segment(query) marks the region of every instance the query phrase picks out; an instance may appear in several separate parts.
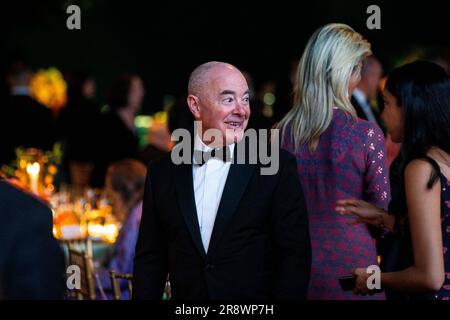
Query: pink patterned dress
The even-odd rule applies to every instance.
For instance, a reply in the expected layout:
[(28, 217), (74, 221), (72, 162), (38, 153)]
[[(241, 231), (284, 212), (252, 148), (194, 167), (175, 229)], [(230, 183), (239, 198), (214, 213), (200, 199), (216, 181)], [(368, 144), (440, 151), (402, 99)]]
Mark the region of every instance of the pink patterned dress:
[(306, 145), (302, 145), (296, 153), (289, 128), (285, 133), (283, 148), (296, 155), (299, 176), (302, 184), (308, 208), (312, 249), (312, 266), (310, 283), (308, 293), (308, 299), (384, 299), (384, 294), (363, 297), (354, 295), (351, 291), (343, 291), (340, 287), (338, 278), (350, 274), (353, 268), (378, 264), (375, 241), (365, 224), (352, 225), (347, 224), (355, 217), (342, 217), (335, 212), (336, 200), (352, 198), (365, 200), (379, 207), (386, 208), (390, 200), (390, 189), (384, 135), (377, 125), (361, 119), (355, 120), (345, 112), (335, 108), (331, 124), (321, 136), (317, 149), (312, 154)]

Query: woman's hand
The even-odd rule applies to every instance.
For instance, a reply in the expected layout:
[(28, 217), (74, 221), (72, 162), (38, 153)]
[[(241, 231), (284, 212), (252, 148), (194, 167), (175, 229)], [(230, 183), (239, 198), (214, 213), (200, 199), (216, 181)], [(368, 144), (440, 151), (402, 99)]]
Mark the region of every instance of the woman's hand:
[(364, 268), (357, 268), (352, 270), (352, 273), (355, 278), (355, 286), (353, 290), (353, 293), (359, 295), (363, 295), (365, 296), (367, 294), (371, 295), (376, 294), (383, 292), (384, 291), (380, 288), (376, 288), (376, 287), (373, 282), (370, 284), (371, 290), (369, 287), (368, 281), (371, 276), (374, 275), (375, 270), (371, 273), (368, 273), (368, 269)]
[(374, 294), (372, 293), (375, 293), (368, 289), (367, 282), (368, 277), (369, 279), (370, 274), (368, 274), (366, 269), (364, 268), (357, 268), (352, 270), (352, 273), (356, 279), (355, 288), (353, 289), (353, 293), (359, 295)]
[(362, 200), (348, 199), (343, 200), (338, 200), (337, 202), (336, 211), (341, 215), (354, 215), (358, 218), (348, 223), (355, 224), (364, 223), (377, 226), (383, 226), (383, 216), (386, 212), (382, 209), (380, 209), (369, 203)]

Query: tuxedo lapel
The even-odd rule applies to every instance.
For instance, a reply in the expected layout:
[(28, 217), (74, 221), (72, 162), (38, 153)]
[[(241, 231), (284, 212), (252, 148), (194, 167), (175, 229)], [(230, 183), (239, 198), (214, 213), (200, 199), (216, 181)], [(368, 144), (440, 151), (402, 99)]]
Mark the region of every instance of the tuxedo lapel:
[[(213, 252), (223, 234), (224, 230), (231, 219), (237, 208), (241, 198), (245, 191), (249, 181), (256, 167), (256, 164), (239, 164), (233, 163), (230, 168), (220, 202), (214, 225), (208, 250), (208, 254)], [(234, 159), (236, 159), (236, 153), (237, 147), (235, 147), (234, 155)]]
[(203, 257), (205, 257), (206, 253), (204, 249), (199, 228), (196, 208), (195, 203), (195, 197), (193, 187), (192, 165), (186, 164), (182, 164), (180, 165), (175, 165), (176, 187), (177, 200), (187, 226), (195, 245)]

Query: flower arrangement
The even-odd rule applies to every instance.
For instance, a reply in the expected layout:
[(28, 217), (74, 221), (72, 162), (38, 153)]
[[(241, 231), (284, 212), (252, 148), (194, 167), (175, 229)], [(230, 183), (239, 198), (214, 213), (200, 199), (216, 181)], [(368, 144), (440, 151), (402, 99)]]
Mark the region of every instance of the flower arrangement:
[(64, 107), (67, 101), (67, 86), (65, 81), (61, 73), (58, 69), (54, 68), (50, 68), (48, 69), (42, 69), (37, 72), (32, 78), (30, 82), (30, 95), (39, 102), (44, 105), (51, 109), (56, 111)]

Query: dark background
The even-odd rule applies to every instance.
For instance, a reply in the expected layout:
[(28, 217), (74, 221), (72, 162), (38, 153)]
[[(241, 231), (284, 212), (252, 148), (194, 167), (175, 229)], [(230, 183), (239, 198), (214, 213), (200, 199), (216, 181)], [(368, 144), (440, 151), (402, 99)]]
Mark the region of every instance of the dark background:
[[(293, 61), (299, 58), (307, 40), (316, 28), (330, 22), (342, 22), (350, 25), (371, 41), (373, 51), (381, 60), (388, 71), (417, 48), (427, 48), (422, 53), (448, 55), (450, 44), (450, 12), (443, 1), (408, 2), (404, 1), (339, 1), (321, 0), (309, 1), (235, 2), (225, 1), (204, 3), (193, 1), (140, 1), (134, 0), (120, 1), (92, 0), (70, 1), (33, 1), (15, 0), (2, 2), (1, 9), (2, 38), (0, 58), (2, 75), (13, 60), (19, 58), (26, 61), (33, 69), (54, 66), (62, 70), (83, 69), (92, 72), (96, 79), (98, 100), (103, 101), (112, 79), (121, 72), (132, 71), (139, 73), (143, 78), (147, 93), (142, 113), (151, 113), (161, 109), (166, 95), (178, 97), (185, 93), (189, 74), (198, 64), (210, 60), (227, 61), (249, 72), (255, 78), (256, 87), (268, 80), (275, 80), (285, 87), (289, 87), (289, 73)], [(67, 30), (66, 25), (66, 9), (71, 3), (81, 6), (81, 30)], [(368, 30), (366, 26), (367, 15), (366, 10), (372, 3), (381, 7), (381, 30)]]

